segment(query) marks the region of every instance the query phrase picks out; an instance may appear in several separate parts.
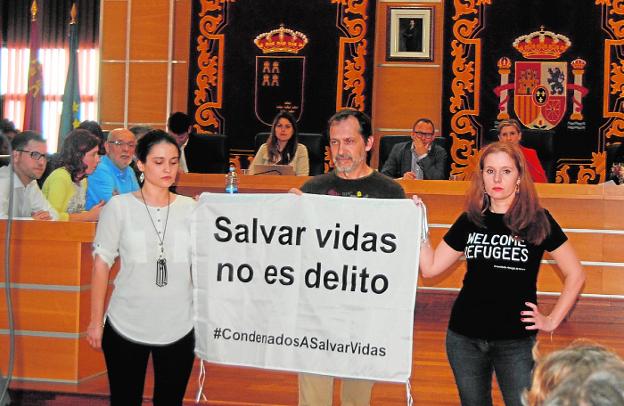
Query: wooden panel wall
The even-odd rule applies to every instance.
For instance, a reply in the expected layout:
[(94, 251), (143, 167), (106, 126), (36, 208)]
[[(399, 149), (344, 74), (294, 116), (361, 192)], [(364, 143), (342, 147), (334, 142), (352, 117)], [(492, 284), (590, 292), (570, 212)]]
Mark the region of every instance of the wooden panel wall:
[[(442, 0), (408, 1), (402, 1), (378, 0), (376, 16), (375, 53), (375, 64), (373, 94), (373, 122), (376, 147), (381, 136), (392, 134), (405, 134), (410, 131), (412, 124), (417, 118), (424, 117), (431, 118), (438, 131), (441, 120), (442, 72), (443, 50), (443, 21), (444, 9)], [(387, 27), (387, 16), (391, 7), (432, 7), (434, 11), (433, 38), (433, 60), (429, 62), (404, 62), (386, 61)], [(377, 167), (377, 153), (373, 153), (373, 167)]]
[[(377, 0), (376, 20), (373, 113), (376, 141), (384, 134), (401, 134), (409, 130), (415, 118), (425, 116), (431, 118), (438, 128), (441, 120), (443, 29), (443, 4), (442, 0), (402, 1)], [(156, 61), (167, 60), (169, 0), (142, 1), (138, 0), (102, 0), (102, 45), (100, 121), (104, 122), (106, 128), (112, 128), (123, 124), (126, 81), (126, 36), (130, 38), (130, 53), (128, 86), (128, 125), (156, 122), (156, 127), (163, 127), (166, 117), (166, 62), (139, 62), (135, 60)], [(434, 59), (430, 62), (385, 62), (387, 7), (420, 7), (434, 7)], [(175, 0), (174, 19), (172, 111), (186, 111), (188, 96), (188, 66), (190, 35), (191, 0)], [(131, 8), (129, 33), (126, 28), (129, 7)], [(377, 156), (373, 155), (373, 166), (377, 166)]]
[[(175, 111), (186, 111), (187, 96), (188, 62), (190, 35), (191, 0), (102, 0), (101, 15), (101, 23), (100, 110), (99, 120), (105, 129), (142, 124), (164, 129), (168, 113)], [(172, 36), (173, 40), (173, 51), (170, 59), (169, 55), (170, 18), (173, 22)], [(171, 89), (168, 88), (168, 62), (172, 62)], [(168, 107), (168, 93), (171, 101)], [(173, 14), (169, 9), (173, 4)]]

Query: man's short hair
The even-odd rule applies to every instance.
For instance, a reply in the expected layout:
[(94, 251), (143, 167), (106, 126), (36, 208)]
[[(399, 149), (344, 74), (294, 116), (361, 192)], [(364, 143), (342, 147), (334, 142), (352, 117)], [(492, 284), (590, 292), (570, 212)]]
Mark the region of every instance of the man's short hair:
[(182, 134), (187, 132), (189, 128), (192, 124), (191, 118), (185, 113), (181, 112), (175, 112), (168, 118), (167, 122), (167, 126), (169, 131), (175, 134)]
[(11, 146), (14, 151), (23, 149), (30, 141), (41, 142), (39, 143), (44, 143), (45, 141), (40, 133), (32, 131), (24, 131), (15, 136), (11, 142)]
[(422, 122), (423, 123), (431, 125), (435, 133), (435, 126), (433, 122), (428, 118), (424, 118), (418, 118), (414, 123), (412, 126), (412, 130), (413, 129), (417, 126), (416, 125)]
[(88, 131), (99, 139), (100, 142), (98, 148), (98, 155), (105, 155), (106, 153), (104, 145), (107, 140), (107, 138), (98, 122), (91, 120), (85, 120), (80, 123), (77, 129), (83, 129)]
[(13, 122), (5, 118), (0, 120), (0, 132), (5, 133), (17, 133), (16, 127), (15, 126)]
[(359, 132), (363, 139), (365, 143), (367, 142), (372, 133), (371, 121), (368, 115), (358, 110), (352, 109), (344, 109), (335, 113), (328, 121), (328, 137), (329, 135), (329, 128), (336, 123), (346, 120), (350, 117), (354, 117), (358, 121), (359, 125)]

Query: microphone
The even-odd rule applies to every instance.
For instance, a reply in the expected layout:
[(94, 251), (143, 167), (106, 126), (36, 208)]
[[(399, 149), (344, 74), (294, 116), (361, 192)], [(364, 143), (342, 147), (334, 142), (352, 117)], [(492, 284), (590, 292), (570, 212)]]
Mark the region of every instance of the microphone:
[(264, 172), (254, 173), (254, 177), (256, 175), (261, 175), (271, 173), (276, 173), (280, 175), (282, 175), (282, 174), (279, 170), (273, 169), (265, 171)]

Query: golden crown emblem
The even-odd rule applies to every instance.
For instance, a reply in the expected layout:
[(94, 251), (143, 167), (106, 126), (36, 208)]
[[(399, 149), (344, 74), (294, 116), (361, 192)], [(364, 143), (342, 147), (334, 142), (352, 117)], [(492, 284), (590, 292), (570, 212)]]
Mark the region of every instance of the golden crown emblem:
[(308, 42), (306, 35), (300, 32), (286, 28), (281, 23), (280, 28), (258, 35), (254, 40), (254, 42), (263, 53), (267, 53), (286, 52), (296, 54), (302, 49), (303, 49)]
[(544, 31), (543, 25), (540, 30), (526, 35), (521, 36), (515, 39), (512, 45), (527, 59), (558, 59), (571, 46), (571, 42), (568, 37), (548, 31)]

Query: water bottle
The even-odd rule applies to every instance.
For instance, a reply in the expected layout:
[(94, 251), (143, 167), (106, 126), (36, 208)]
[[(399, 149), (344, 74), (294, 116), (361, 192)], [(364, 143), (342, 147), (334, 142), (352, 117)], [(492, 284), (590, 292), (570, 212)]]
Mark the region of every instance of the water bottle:
[(231, 194), (238, 193), (238, 178), (235, 170), (235, 166), (231, 165), (228, 172), (225, 177), (225, 192)]

